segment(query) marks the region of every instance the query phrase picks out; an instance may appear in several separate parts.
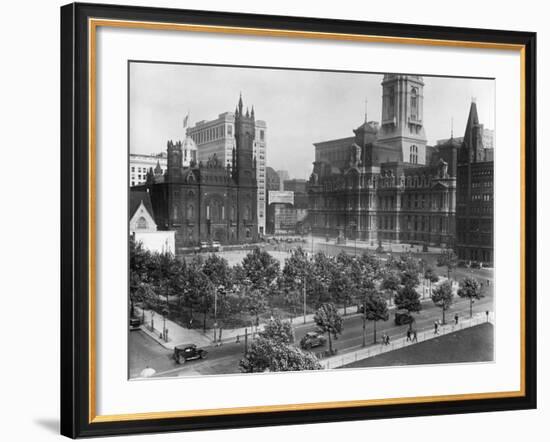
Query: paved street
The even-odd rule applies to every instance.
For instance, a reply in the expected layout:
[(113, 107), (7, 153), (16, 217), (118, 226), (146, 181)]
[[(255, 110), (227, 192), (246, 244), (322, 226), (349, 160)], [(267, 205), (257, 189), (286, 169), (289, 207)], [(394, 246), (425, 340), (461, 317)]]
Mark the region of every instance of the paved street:
[[(244, 342), (236, 343), (227, 343), (219, 347), (213, 346), (205, 347), (209, 352), (208, 359), (201, 361), (191, 361), (183, 366), (178, 366), (171, 358), (171, 351), (165, 349), (148, 336), (141, 332), (130, 332), (130, 355), (131, 377), (137, 376), (145, 366), (153, 367), (157, 372), (157, 376), (187, 376), (197, 374), (216, 374), (239, 373), (238, 364), (243, 355), (244, 349)], [(343, 334), (334, 342), (334, 346), (341, 353), (360, 348), (362, 344), (362, 317), (356, 313), (345, 318)], [(423, 302), (423, 310), (415, 316), (416, 320), (415, 328), (419, 331), (432, 328), (434, 320), (441, 319), (441, 310), (433, 305), (430, 299)], [(402, 337), (406, 332), (408, 325), (396, 326), (393, 322), (393, 309), (389, 321), (377, 323), (377, 336), (380, 337), (382, 333), (387, 333), (393, 338)], [(455, 302), (451, 308), (446, 314), (447, 321), (452, 321), (456, 312), (461, 317), (469, 317), (469, 301), (455, 297)], [(493, 309), (493, 295), (489, 292), (486, 297), (474, 304), (474, 313)], [(315, 324), (308, 324), (295, 326), (296, 342), (307, 332), (315, 329)], [(367, 322), (367, 345), (373, 342), (372, 322)], [(325, 348), (317, 348), (316, 351), (321, 351)]]

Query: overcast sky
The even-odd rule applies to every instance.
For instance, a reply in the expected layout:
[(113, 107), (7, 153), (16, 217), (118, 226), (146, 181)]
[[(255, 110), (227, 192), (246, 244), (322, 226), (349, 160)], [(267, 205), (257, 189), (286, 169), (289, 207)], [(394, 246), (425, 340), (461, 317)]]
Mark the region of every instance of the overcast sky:
[[(292, 178), (307, 178), (311, 172), (314, 155), (314, 142), (353, 136), (352, 130), (362, 124), (367, 100), (368, 120), (381, 121), (382, 74), (297, 71), (170, 64), (130, 63), (130, 149), (132, 153), (157, 153), (166, 149), (166, 141), (184, 139), (183, 119), (189, 111), (191, 125), (198, 121), (215, 119), (221, 112), (234, 111), (241, 91), (243, 96), (244, 107), (254, 105), (256, 118), (267, 122), (267, 165), (277, 169), (287, 169)], [(453, 118), (455, 136), (463, 136), (472, 96), (476, 99), (480, 122), (490, 129), (494, 128), (494, 80), (432, 77), (424, 76), (424, 125), (429, 144), (435, 144), (438, 139), (449, 137)]]

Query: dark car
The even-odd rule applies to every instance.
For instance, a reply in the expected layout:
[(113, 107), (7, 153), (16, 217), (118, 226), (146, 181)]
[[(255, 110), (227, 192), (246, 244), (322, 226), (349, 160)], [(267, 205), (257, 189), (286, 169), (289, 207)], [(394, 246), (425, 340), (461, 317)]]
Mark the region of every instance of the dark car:
[(198, 359), (205, 359), (208, 353), (206, 350), (199, 348), (194, 344), (182, 344), (174, 347), (174, 352), (173, 356), (175, 361), (179, 364), (183, 364), (188, 361)]
[(314, 347), (323, 346), (326, 342), (326, 338), (321, 334), (317, 332), (308, 332), (300, 341), (300, 346), (304, 349), (308, 350)]
[(410, 323), (414, 322), (414, 319), (410, 313), (405, 309), (400, 309), (395, 312), (395, 324), (398, 325), (410, 324)]
[(130, 330), (139, 330), (139, 329), (141, 325), (141, 321), (139, 318), (132, 317), (129, 321), (129, 326)]

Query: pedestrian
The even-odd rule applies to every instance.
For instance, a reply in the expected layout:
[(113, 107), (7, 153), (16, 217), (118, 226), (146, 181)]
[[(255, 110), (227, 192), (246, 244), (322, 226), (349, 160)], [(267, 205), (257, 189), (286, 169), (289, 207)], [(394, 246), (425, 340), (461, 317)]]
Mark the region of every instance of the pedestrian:
[(384, 345), (382, 346), (386, 345), (386, 335), (384, 332), (382, 335), (381, 341), (381, 345)]
[(406, 339), (407, 342), (411, 341), (411, 331), (412, 330), (408, 329), (406, 335), (407, 336)]
[(439, 325), (437, 321), (434, 321), (434, 335), (438, 334), (438, 331)]
[(416, 329), (414, 330), (413, 331), (413, 336), (412, 341), (414, 342), (418, 342), (417, 339), (417, 333)]
[(454, 318), (455, 320), (455, 325), (459, 324), (458, 323), (459, 318), (458, 314), (455, 314)]
[(389, 346), (390, 344), (390, 336), (388, 335), (386, 335), (386, 345)]

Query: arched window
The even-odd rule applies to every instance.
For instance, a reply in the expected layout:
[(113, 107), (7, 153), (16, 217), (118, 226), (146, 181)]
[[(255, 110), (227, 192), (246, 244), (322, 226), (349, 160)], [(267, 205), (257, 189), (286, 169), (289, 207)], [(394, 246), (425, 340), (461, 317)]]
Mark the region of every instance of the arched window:
[(193, 219), (194, 217), (194, 206), (191, 204), (188, 205), (187, 214), (187, 218), (189, 219)]
[(418, 162), (418, 147), (415, 145), (411, 145), (409, 149), (409, 162), (413, 164), (417, 164)]
[(139, 229), (147, 229), (148, 227), (146, 219), (144, 217), (140, 217), (137, 221), (136, 228)]
[(173, 207), (173, 219), (176, 220), (178, 219), (178, 207), (179, 206), (175, 205)]

